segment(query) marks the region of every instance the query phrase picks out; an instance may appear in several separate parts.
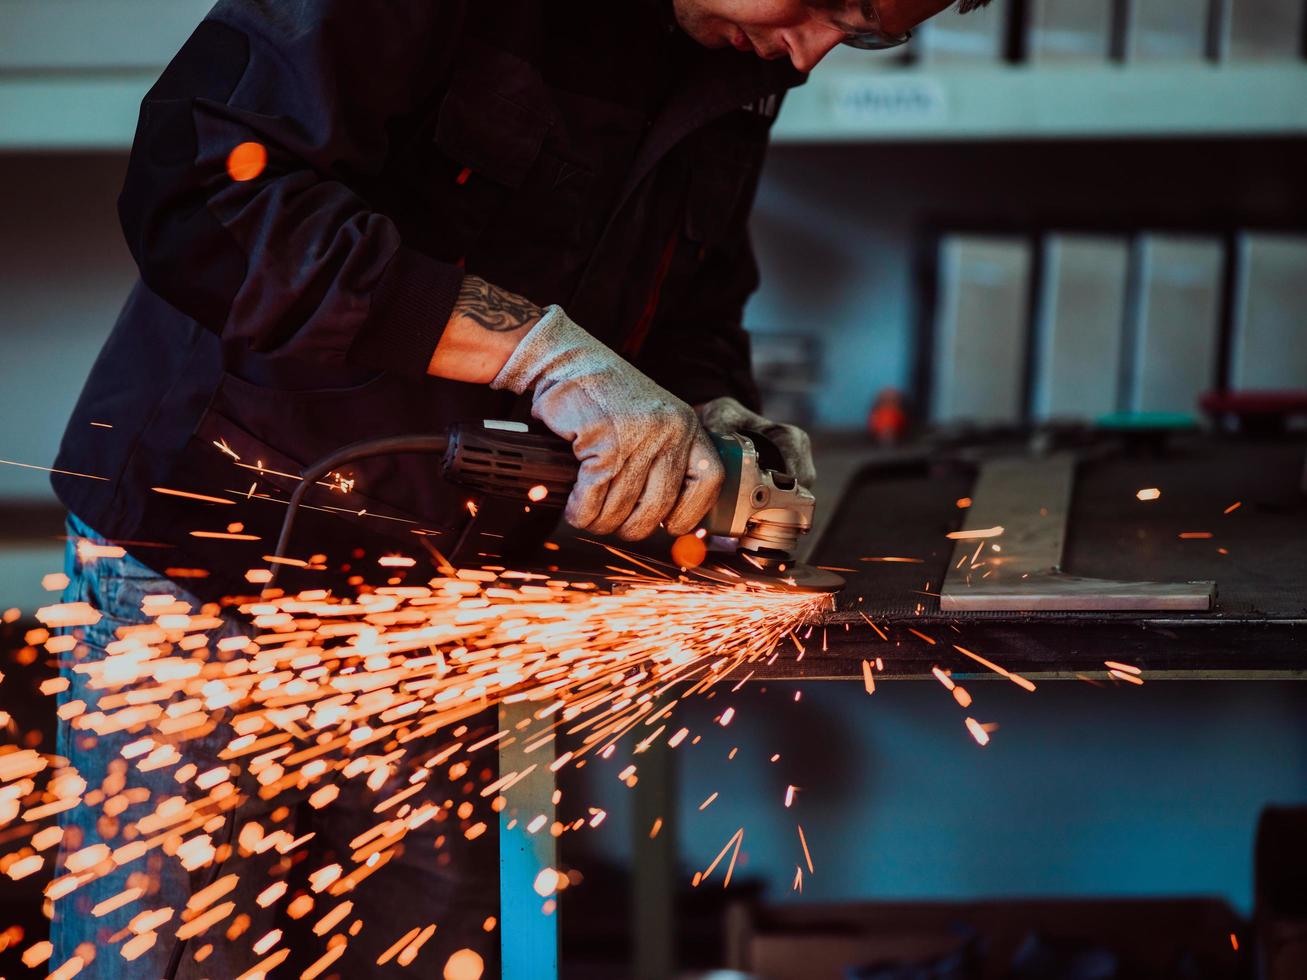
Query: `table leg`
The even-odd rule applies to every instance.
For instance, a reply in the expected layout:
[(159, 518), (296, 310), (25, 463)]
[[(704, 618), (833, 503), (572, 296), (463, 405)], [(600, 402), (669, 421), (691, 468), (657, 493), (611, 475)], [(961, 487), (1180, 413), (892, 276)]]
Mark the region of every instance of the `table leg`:
[[(500, 774), (522, 770), (533, 764), (537, 767), (509, 791), (510, 804), (499, 814), (500, 927), (503, 980), (556, 980), (558, 973), (558, 911), (545, 915), (541, 908), (546, 899), (535, 891), (536, 878), (544, 868), (557, 868), (557, 841), (549, 831), (556, 817), (553, 796), (556, 785), (555, 775), (548, 765), (556, 758), (551, 750), (543, 747), (526, 756), (518, 724), (529, 718), (537, 705), (527, 701), (498, 706), (499, 729), (519, 736), (502, 740), (499, 751)], [(528, 832), (527, 826), (541, 814), (545, 821), (535, 833)]]
[[(656, 742), (636, 758), (639, 765), (639, 779), (635, 787), (632, 824), (634, 973), (635, 980), (669, 980), (675, 972), (675, 907), (677, 840), (675, 780), (675, 753), (662, 742)], [(650, 836), (656, 824), (657, 833)]]

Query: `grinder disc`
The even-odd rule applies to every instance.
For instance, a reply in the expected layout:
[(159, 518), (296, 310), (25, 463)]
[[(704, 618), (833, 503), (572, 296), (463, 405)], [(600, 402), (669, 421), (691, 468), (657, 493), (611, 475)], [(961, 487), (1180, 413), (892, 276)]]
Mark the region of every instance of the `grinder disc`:
[(845, 587), (845, 580), (837, 574), (780, 556), (769, 556), (739, 551), (729, 554), (712, 554), (707, 561), (696, 570), (698, 574), (719, 582), (733, 584), (743, 580), (750, 583), (770, 588), (793, 591), (824, 593), (837, 593)]

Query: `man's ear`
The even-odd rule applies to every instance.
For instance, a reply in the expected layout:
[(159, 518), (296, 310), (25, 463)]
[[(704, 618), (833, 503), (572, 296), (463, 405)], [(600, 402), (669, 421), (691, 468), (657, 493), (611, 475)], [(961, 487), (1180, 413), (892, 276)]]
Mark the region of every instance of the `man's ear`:
[(881, 29), (890, 34), (899, 34), (910, 30), (939, 13), (954, 5), (957, 0), (874, 0)]

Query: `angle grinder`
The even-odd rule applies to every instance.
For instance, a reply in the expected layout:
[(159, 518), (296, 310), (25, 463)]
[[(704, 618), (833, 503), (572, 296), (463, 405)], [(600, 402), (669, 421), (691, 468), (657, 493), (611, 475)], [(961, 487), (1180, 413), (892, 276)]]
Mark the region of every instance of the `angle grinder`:
[[(813, 494), (788, 473), (779, 450), (761, 434), (751, 432), (709, 433), (727, 473), (717, 501), (700, 526), (714, 548), (723, 548), (696, 573), (719, 582), (747, 581), (772, 587), (810, 592), (838, 592), (845, 584), (839, 575), (795, 561), (794, 555), (800, 538), (811, 530), (815, 503)], [(399, 436), (367, 441), (349, 446), (305, 469), (288, 505), (275, 555), (280, 558), (286, 555), (295, 518), (309, 488), (340, 467), (365, 458), (395, 454), (426, 453), (442, 455), (440, 475), (445, 480), (481, 494), (517, 501), (534, 507), (562, 509), (580, 469), (569, 442), (545, 430), (516, 421), (488, 420), (453, 424), (446, 435)], [(281, 563), (272, 567), (274, 578)]]

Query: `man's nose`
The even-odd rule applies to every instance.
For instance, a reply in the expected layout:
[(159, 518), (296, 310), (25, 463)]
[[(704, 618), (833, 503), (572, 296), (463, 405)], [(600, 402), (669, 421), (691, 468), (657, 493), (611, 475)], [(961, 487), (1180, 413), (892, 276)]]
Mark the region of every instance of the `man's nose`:
[(789, 48), (792, 63), (799, 72), (810, 72), (842, 39), (842, 35), (829, 26), (810, 22), (787, 33), (785, 39)]

